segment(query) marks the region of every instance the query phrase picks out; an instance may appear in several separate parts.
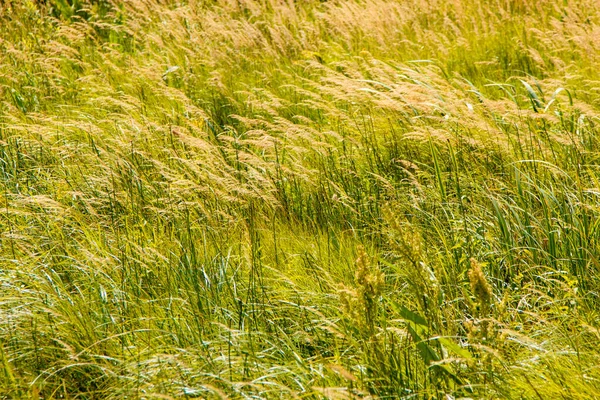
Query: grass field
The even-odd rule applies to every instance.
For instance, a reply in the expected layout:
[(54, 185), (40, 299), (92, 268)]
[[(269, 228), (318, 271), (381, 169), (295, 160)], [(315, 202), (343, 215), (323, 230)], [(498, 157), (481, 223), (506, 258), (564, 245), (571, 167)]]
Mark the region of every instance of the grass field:
[(600, 392), (600, 11), (597, 0), (181, 0), (4, 0), (0, 10), (0, 399), (166, 399), (171, 398), (296, 399), (594, 399)]

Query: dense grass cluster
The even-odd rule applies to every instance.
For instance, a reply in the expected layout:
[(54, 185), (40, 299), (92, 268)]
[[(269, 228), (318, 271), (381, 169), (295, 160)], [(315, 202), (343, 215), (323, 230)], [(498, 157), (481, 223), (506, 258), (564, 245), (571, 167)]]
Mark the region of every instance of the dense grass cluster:
[(218, 0), (127, 0), (5, 0), (0, 7), (0, 398), (230, 398), (591, 399), (600, 392), (600, 10), (596, 0)]

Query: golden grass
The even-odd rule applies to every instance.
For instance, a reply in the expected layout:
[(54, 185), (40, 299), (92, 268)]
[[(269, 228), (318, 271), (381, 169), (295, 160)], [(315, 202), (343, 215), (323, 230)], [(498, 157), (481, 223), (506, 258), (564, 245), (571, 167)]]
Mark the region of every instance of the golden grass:
[(9, 398), (568, 398), (592, 399), (599, 390), (598, 311), (599, 181), (597, 167), (599, 12), (594, 2), (422, 0), (245, 1), (167, 1), (51, 0), (44, 2), (21, 0), (0, 4), (0, 361), (0, 395)]

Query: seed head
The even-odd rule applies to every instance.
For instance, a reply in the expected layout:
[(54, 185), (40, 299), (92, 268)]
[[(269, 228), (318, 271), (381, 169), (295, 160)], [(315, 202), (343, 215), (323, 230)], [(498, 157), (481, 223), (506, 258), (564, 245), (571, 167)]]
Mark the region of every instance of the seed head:
[(484, 274), (478, 261), (473, 258), (470, 259), (471, 269), (468, 273), (471, 289), (475, 296), (483, 306), (487, 306), (491, 302), (492, 296), (492, 290)]

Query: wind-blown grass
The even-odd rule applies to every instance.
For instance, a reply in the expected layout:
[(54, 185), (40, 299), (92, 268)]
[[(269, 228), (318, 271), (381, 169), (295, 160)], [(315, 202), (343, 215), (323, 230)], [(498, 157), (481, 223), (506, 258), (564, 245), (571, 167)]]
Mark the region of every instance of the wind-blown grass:
[(599, 248), (598, 100), (600, 12), (595, 2), (422, 0), (249, 1), (8, 1), (0, 5), (0, 281), (0, 395), (9, 398), (440, 398), (591, 399), (600, 391)]

